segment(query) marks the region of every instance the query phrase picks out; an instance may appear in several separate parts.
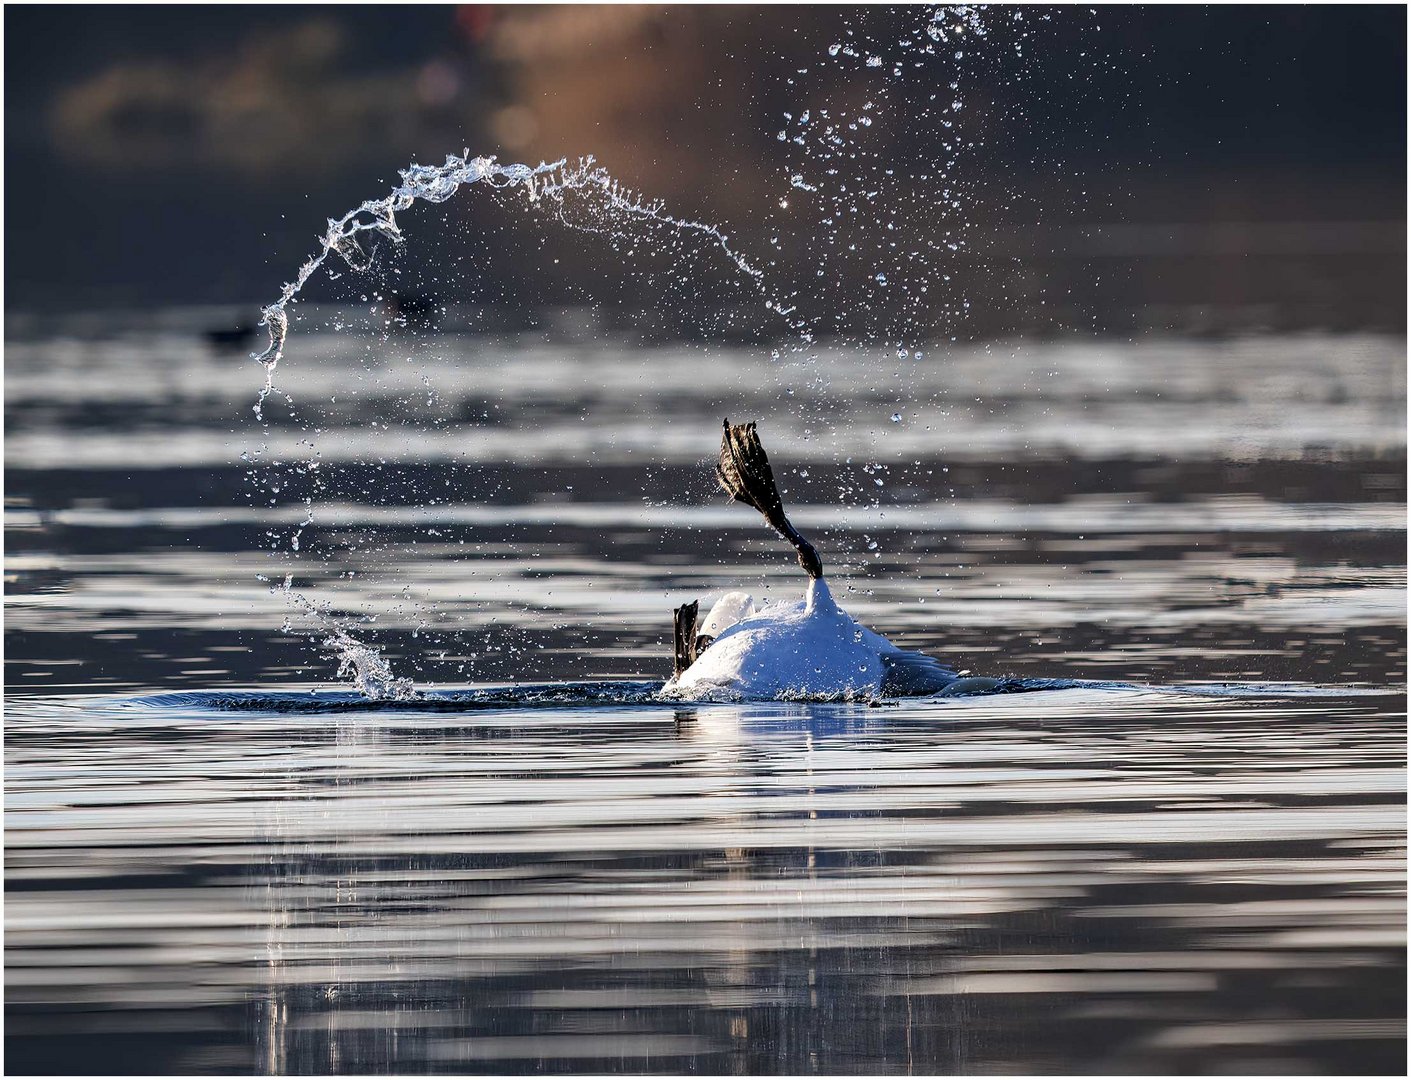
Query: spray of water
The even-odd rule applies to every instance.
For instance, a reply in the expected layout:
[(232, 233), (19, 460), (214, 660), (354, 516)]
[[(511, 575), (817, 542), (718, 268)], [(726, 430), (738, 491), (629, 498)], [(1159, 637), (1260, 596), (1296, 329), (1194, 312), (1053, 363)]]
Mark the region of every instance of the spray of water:
[(254, 409), (260, 418), (264, 401), (273, 390), (274, 372), (282, 356), (289, 327), (289, 307), (331, 254), (337, 253), (351, 269), (367, 270), (372, 259), (360, 239), (364, 233), (400, 244), (404, 238), (396, 216), (419, 202), (440, 203), (452, 197), (462, 186), (483, 183), (498, 189), (523, 188), (530, 202), (557, 209), (561, 216), (565, 194), (572, 192), (593, 198), (603, 212), (652, 222), (689, 234), (697, 234), (713, 244), (763, 293), (765, 307), (787, 317), (792, 309), (781, 306), (767, 291), (763, 273), (733, 247), (728, 236), (716, 226), (671, 215), (660, 201), (648, 200), (618, 182), (590, 156), (571, 164), (565, 159), (537, 165), (499, 164), (494, 157), (471, 157), (468, 148), (459, 155), (449, 155), (442, 166), (412, 165), (400, 173), (402, 182), (384, 198), (366, 201), (337, 219), (329, 219), (317, 251), (301, 267), (294, 280), (285, 284), (278, 299), (263, 308), (261, 323), (270, 335), (266, 349), (251, 356), (266, 366), (266, 382)]
[[(338, 662), (337, 677), (348, 680), (366, 698), (377, 700), (412, 701), (420, 698), (411, 679), (396, 676), (390, 664), (379, 648), (358, 639), (344, 621), (304, 594), (294, 589), (292, 575), (286, 575), (279, 583), (271, 584), (270, 591), (283, 597), (289, 610), (298, 609), (318, 626), (321, 646)], [(287, 619), (284, 630), (289, 633), (294, 629)], [(260, 574), (260, 579), (269, 582), (268, 578)]]
[[(984, 5), (929, 7), (903, 40), (883, 42), (848, 29), (844, 39), (829, 47), (821, 65), (857, 65), (858, 86), (867, 86), (872, 98), (845, 111), (830, 106), (786, 114), (778, 137), (791, 159), (785, 168), (789, 186), (777, 205), (787, 211), (791, 195), (816, 205), (819, 226), (801, 238), (818, 278), (809, 288), (816, 310), (804, 314), (798, 291), (781, 296), (718, 226), (671, 215), (664, 206), (624, 187), (590, 157), (536, 165), (499, 164), (494, 157), (450, 156), (439, 166), (411, 165), (391, 192), (329, 221), (314, 253), (262, 314), (269, 345), (253, 357), (264, 365), (266, 378), (254, 410), (260, 420), (290, 329), (290, 307), (333, 252), (355, 272), (371, 269), (375, 255), (364, 242), (404, 243), (398, 215), (423, 202), (444, 203), (466, 185), (485, 184), (497, 190), (522, 190), (532, 208), (549, 213), (571, 228), (618, 236), (632, 220), (697, 237), (716, 249), (756, 288), (766, 309), (778, 317), (782, 339), (793, 338), (773, 356), (805, 371), (811, 398), (805, 434), (827, 428), (827, 376), (813, 349), (817, 333), (838, 332), (831, 322), (856, 304), (836, 302), (857, 262), (867, 264), (864, 308), (869, 312), (858, 347), (894, 352), (898, 402), (906, 396), (907, 365), (923, 358), (918, 341), (955, 333), (971, 305), (950, 296), (951, 265), (966, 246), (967, 212), (977, 195), (958, 167), (980, 140), (961, 130), (965, 109), (960, 79), (974, 47), (1002, 25), (1010, 32), (1004, 46), (1022, 58), (1028, 32), (1022, 11), (992, 12)], [(340, 674), (352, 678), (365, 695), (403, 697), (413, 693), (409, 680), (395, 678), (379, 650), (356, 639), (346, 624), (292, 591), (286, 582), (280, 591), (317, 624), (322, 643), (340, 659)], [(905, 166), (869, 141), (875, 124), (909, 125), (920, 119), (944, 134), (936, 157), (922, 155)], [(913, 93), (904, 108), (901, 88), (920, 77), (934, 90), (919, 110)], [(952, 72), (943, 85), (913, 71), (939, 63)], [(904, 422), (900, 406), (889, 411), (892, 424)], [(854, 501), (859, 491), (845, 486), (839, 496)], [(569, 198), (588, 215), (566, 213)], [(863, 472), (886, 472), (881, 465), (868, 465)], [(303, 526), (314, 520), (310, 503)], [(879, 229), (856, 231), (873, 221)], [(791, 91), (804, 91), (789, 77)]]
[[(788, 320), (792, 309), (777, 302), (768, 290), (763, 273), (732, 245), (729, 236), (716, 226), (671, 215), (662, 202), (645, 199), (619, 183), (590, 156), (571, 163), (564, 159), (531, 167), (523, 164), (500, 165), (493, 157), (471, 157), (468, 150), (449, 156), (441, 166), (412, 165), (400, 173), (401, 183), (384, 198), (366, 201), (337, 219), (329, 219), (316, 252), (302, 266), (293, 280), (285, 284), (277, 300), (262, 309), (262, 323), (269, 335), (268, 347), (251, 357), (264, 364), (266, 378), (253, 410), (262, 422), (265, 401), (275, 388), (274, 377), (289, 334), (290, 307), (332, 253), (357, 272), (371, 268), (373, 255), (363, 241), (382, 239), (401, 245), (405, 239), (397, 216), (420, 202), (442, 203), (466, 185), (485, 184), (498, 190), (522, 189), (531, 205), (553, 214), (571, 228), (614, 232), (630, 221), (644, 222), (698, 238), (717, 249), (757, 289), (767, 310), (775, 312), (789, 329), (799, 328)], [(339, 660), (339, 677), (349, 677), (367, 696), (402, 699), (414, 694), (410, 680), (394, 676), (387, 660), (377, 648), (359, 640), (343, 622), (292, 589), (288, 578), (271, 591), (282, 593), (291, 609), (299, 609), (316, 627), (315, 635)], [(566, 200), (570, 193), (593, 212), (588, 220), (566, 217)], [(306, 515), (300, 530), (314, 522), (313, 505), (306, 500)], [(299, 531), (290, 540), (294, 552), (299, 550)]]
[(360, 641), (342, 628), (333, 628), (322, 644), (338, 661), (337, 677), (349, 680), (361, 694), (370, 699), (379, 700), (411, 701), (419, 699), (420, 695), (415, 690), (411, 679), (395, 676), (388, 662), (377, 647)]

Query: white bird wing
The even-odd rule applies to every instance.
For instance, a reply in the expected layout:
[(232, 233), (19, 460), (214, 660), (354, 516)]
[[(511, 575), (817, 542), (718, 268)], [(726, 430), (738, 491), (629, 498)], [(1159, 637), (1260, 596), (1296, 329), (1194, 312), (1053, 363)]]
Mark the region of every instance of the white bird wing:
[(733, 591), (725, 594), (716, 602), (697, 631), (698, 635), (718, 638), (723, 632), (757, 611), (758, 609), (751, 595), (741, 591)]

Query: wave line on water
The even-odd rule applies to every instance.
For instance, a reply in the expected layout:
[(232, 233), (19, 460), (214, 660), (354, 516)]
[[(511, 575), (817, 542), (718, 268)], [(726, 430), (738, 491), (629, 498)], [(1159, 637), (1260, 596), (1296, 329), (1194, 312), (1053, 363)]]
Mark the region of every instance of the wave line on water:
[[(1309, 683), (1194, 683), (1152, 684), (1099, 680), (1010, 677), (994, 687), (956, 695), (943, 694), (909, 698), (687, 701), (661, 697), (661, 680), (609, 680), (456, 687), (401, 694), (359, 683), (352, 689), (276, 689), (179, 691), (118, 698), (116, 703), (124, 708), (191, 709), (207, 712), (300, 715), (335, 713), (475, 713), (488, 710), (585, 709), (647, 706), (679, 710), (702, 706), (778, 708), (782, 715), (818, 720), (842, 717), (854, 711), (881, 708), (937, 708), (936, 718), (967, 708), (993, 708), (1021, 694), (1069, 692), (1050, 700), (1036, 716), (1054, 716), (1064, 708), (1089, 709), (1100, 702), (1140, 699), (1149, 706), (1154, 697), (1287, 700), (1332, 698), (1341, 699), (1394, 695), (1405, 688), (1329, 686)], [(792, 712), (800, 706), (811, 706), (807, 713)], [(1122, 722), (1120, 713), (1105, 718)]]

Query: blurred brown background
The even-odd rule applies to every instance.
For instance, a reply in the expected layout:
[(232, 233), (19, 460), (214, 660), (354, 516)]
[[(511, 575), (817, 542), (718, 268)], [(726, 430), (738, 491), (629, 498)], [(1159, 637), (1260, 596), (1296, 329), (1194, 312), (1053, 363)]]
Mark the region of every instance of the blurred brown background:
[[(6, 9), (7, 308), (15, 312), (268, 300), (308, 251), (325, 218), (384, 192), (407, 161), (435, 162), (462, 149), (530, 162), (591, 153), (618, 177), (684, 215), (722, 224), (754, 256), (780, 227), (807, 231), (805, 215), (781, 222), (777, 201), (788, 189), (789, 147), (776, 138), (782, 114), (815, 100), (857, 104), (874, 73), (820, 61), (845, 32), (892, 43), (926, 17), (926, 8), (746, 7), (35, 7)], [(964, 333), (1207, 331), (1316, 328), (1405, 330), (1405, 8), (1344, 6), (1056, 9), (1022, 62), (967, 64), (965, 124), (980, 146), (967, 156), (969, 252), (956, 260), (971, 307)], [(551, 250), (526, 270), (504, 260), (483, 268), (503, 305), (581, 302), (585, 277), (600, 282), (590, 299), (609, 307), (631, 291), (610, 281), (599, 251), (552, 230), (537, 232)], [(940, 58), (931, 71), (895, 82), (889, 118), (866, 133), (868, 151), (915, 163), (934, 156), (944, 132), (897, 121), (951, 75)], [(814, 258), (807, 245), (782, 246), (774, 278), (803, 283)], [(912, 234), (936, 227), (922, 191), (899, 224)], [(486, 200), (461, 197), (451, 212), (471, 226), (495, 211)]]

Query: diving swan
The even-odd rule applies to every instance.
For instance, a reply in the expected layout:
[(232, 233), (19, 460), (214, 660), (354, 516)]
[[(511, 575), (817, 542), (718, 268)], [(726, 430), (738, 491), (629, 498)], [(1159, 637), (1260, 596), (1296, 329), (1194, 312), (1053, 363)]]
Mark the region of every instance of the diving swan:
[(684, 605), (675, 611), (675, 674), (662, 690), (663, 697), (687, 700), (849, 699), (981, 692), (993, 688), (999, 680), (958, 677), (955, 671), (926, 654), (902, 649), (858, 623), (839, 607), (830, 592), (816, 549), (790, 524), (754, 423), (733, 426), (726, 419), (716, 474), (725, 493), (760, 512), (771, 527), (796, 548), (799, 562), (810, 578), (803, 600), (758, 605), (742, 591), (724, 594), (700, 623), (698, 602)]

